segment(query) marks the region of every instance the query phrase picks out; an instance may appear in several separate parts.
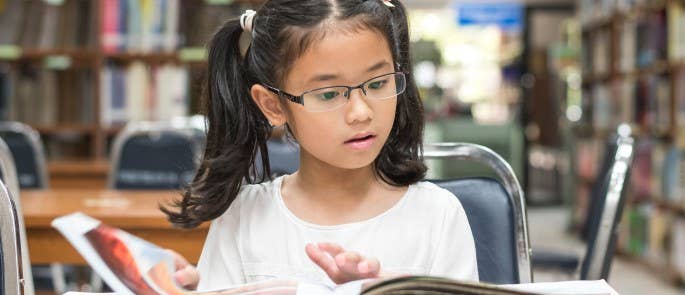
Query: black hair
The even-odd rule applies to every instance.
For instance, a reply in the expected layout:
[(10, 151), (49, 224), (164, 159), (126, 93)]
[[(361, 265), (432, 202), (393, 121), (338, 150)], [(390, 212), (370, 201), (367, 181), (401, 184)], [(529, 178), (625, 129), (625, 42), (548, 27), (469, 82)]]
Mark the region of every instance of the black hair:
[(204, 107), (208, 127), (205, 151), (197, 173), (193, 181), (183, 193), (183, 198), (174, 204), (180, 211), (161, 207), (172, 223), (183, 228), (194, 228), (203, 222), (217, 218), (227, 210), (238, 194), (243, 184), (261, 183), (270, 178), (268, 152), (260, 152), (263, 173), (256, 173), (255, 158), (259, 151), (266, 151), (266, 145), (273, 128), (250, 96), (250, 89), (256, 82), (281, 87), (289, 70), (289, 66), (315, 42), (329, 31), (343, 29), (371, 29), (383, 35), (391, 50), (394, 60), (407, 75), (407, 90), (398, 97), (394, 124), (388, 139), (374, 163), (375, 172), (383, 181), (396, 186), (404, 186), (415, 183), (425, 177), (426, 169), (421, 157), (424, 120), (422, 103), (413, 77), (409, 49), (409, 38), (406, 9), (398, 0), (392, 0), (393, 7), (388, 7), (380, 0), (270, 0), (265, 2), (254, 17), (251, 43), (243, 57), (239, 43), (243, 31), (239, 19), (229, 20), (216, 32), (209, 45), (208, 56), (207, 97)]

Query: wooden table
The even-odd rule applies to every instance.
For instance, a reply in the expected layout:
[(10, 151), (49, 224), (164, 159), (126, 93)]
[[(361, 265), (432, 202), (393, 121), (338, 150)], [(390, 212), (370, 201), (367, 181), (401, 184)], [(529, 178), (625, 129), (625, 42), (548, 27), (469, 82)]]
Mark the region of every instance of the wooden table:
[(121, 191), (94, 189), (78, 189), (22, 190), (21, 195), (21, 202), (27, 234), (31, 264), (44, 264), (56, 262), (74, 264), (85, 264), (84, 260), (58, 232), (50, 226), (50, 222), (57, 217), (79, 211), (100, 220), (107, 225), (120, 228), (128, 232), (162, 247), (172, 249), (180, 253), (192, 263), (197, 263), (208, 229), (208, 222), (194, 230), (183, 230), (175, 228), (166, 220), (165, 215), (158, 209), (159, 203), (163, 204), (180, 196), (177, 191)]

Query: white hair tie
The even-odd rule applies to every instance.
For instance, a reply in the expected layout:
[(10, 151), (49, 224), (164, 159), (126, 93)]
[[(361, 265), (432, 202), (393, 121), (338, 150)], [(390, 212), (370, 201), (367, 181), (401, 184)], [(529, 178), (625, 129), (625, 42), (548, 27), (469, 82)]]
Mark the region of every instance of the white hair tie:
[(253, 21), (255, 14), (256, 16), (256, 11), (252, 10), (247, 10), (241, 15), (240, 20), (240, 24), (243, 30), (252, 33), (253, 29)]
[(385, 5), (392, 8), (393, 7), (395, 7), (394, 4), (391, 3), (391, 0), (381, 0), (383, 3)]

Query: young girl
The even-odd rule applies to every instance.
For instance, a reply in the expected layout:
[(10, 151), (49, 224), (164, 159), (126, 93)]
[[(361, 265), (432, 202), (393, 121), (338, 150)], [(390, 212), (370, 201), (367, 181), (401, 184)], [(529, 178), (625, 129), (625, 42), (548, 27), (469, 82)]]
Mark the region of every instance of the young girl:
[[(165, 210), (173, 223), (188, 228), (212, 221), (197, 269), (201, 290), (277, 277), (291, 277), (330, 284), (394, 274), (415, 274), (441, 276), (464, 280), (478, 280), (474, 242), (464, 210), (455, 196), (433, 184), (422, 182), (426, 169), (421, 156), (423, 123), (423, 109), (411, 70), (406, 10), (398, 0), (269, 0), (256, 12), (247, 12), (238, 20), (229, 21), (215, 34), (209, 49), (208, 101), (205, 106), (208, 119), (208, 139), (203, 161), (194, 181), (178, 204), (180, 212)], [(266, 145), (274, 126), (284, 126), (299, 144), (301, 153), (300, 168), (296, 173), (271, 180), (255, 176), (255, 156), (261, 150), (264, 175), (270, 175)], [(176, 279), (187, 285), (195, 284), (197, 272), (191, 267), (181, 265)], [(251, 40), (248, 50), (241, 50), (240, 43), (243, 33)]]

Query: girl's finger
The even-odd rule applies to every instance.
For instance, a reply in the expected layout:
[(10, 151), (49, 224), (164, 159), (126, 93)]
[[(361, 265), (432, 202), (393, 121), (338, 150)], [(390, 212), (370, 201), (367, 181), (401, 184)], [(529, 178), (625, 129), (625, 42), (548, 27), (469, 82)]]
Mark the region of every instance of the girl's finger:
[(165, 250), (170, 253), (173, 256), (175, 269), (176, 270), (182, 269), (191, 264), (182, 256), (178, 253), (172, 250), (168, 249)]
[(306, 244), (305, 250), (309, 258), (322, 269), (327, 273), (329, 277), (333, 280), (339, 276), (340, 271), (334, 259), (327, 253), (323, 251), (313, 244)]
[(343, 248), (337, 244), (331, 243), (318, 243), (318, 247), (322, 250), (329, 253), (332, 257), (336, 257), (339, 253), (345, 252)]
[(189, 290), (196, 290), (200, 278), (199, 273), (196, 268), (189, 265), (184, 268), (176, 271), (174, 277), (177, 283), (181, 286)]
[(353, 277), (357, 277), (359, 272), (358, 271), (358, 264), (363, 260), (362, 256), (355, 252), (344, 252), (338, 255), (334, 258), (339, 269), (343, 272), (352, 275)]
[(366, 259), (362, 261), (358, 264), (358, 270), (360, 274), (362, 274), (363, 277), (368, 278), (374, 278), (379, 276), (380, 270), (380, 263), (377, 259), (373, 258), (369, 258), (371, 259)]

